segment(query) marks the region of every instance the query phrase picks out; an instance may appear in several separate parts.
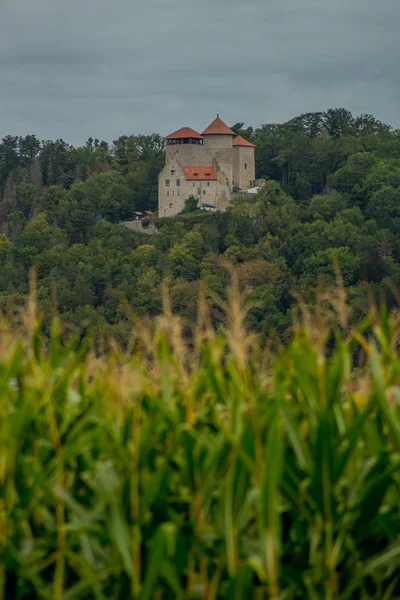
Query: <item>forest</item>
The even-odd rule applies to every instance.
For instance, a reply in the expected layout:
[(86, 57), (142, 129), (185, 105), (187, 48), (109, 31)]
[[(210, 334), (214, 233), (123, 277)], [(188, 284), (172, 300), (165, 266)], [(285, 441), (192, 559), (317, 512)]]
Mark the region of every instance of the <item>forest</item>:
[(297, 303), (314, 304), (316, 290), (330, 285), (340, 275), (347, 292), (355, 323), (367, 312), (369, 299), (384, 300), (389, 307), (396, 303), (396, 289), (400, 282), (400, 132), (369, 115), (354, 116), (346, 109), (330, 109), (325, 112), (307, 113), (282, 124), (267, 123), (255, 129), (238, 122), (232, 128), (256, 145), (256, 176), (268, 180), (258, 196), (235, 196), (231, 207), (224, 213), (189, 212), (170, 219), (154, 218), (159, 234), (151, 236), (132, 232), (119, 223), (132, 218), (133, 211), (157, 210), (157, 178), (164, 162), (164, 142), (160, 134), (123, 136), (111, 143), (90, 138), (83, 147), (75, 147), (62, 140), (40, 141), (33, 135), (3, 137), (0, 148), (0, 310), (15, 319), (26, 302), (31, 271), (36, 268), (37, 301), (44, 318), (43, 328), (48, 331), (53, 313), (60, 313), (63, 322), (80, 331), (94, 330), (97, 340), (126, 342), (133, 322), (160, 315), (166, 289), (173, 313), (189, 323), (195, 319), (200, 292), (213, 304), (212, 318), (215, 326), (224, 321), (221, 305), (226, 298), (226, 288), (233, 275), (248, 293), (251, 306), (247, 317), (249, 325), (265, 339), (274, 335), (277, 340), (288, 341)]

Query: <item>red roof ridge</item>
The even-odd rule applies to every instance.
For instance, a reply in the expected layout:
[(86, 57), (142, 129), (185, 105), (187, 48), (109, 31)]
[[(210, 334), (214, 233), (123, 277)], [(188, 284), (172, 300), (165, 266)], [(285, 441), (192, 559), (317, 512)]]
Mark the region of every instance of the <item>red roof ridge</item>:
[(240, 146), (251, 147), (255, 148), (256, 147), (255, 145), (244, 138), (242, 136), (238, 135), (233, 141), (233, 146)]
[(201, 136), (208, 135), (230, 135), (235, 136), (235, 133), (221, 120), (218, 115), (215, 120), (202, 132)]
[(183, 169), (185, 173), (186, 180), (218, 180), (213, 166), (194, 166), (184, 166)]
[(187, 138), (202, 139), (202, 137), (198, 132), (193, 129), (189, 127), (183, 127), (165, 137), (164, 139), (168, 140), (169, 139), (180, 139)]

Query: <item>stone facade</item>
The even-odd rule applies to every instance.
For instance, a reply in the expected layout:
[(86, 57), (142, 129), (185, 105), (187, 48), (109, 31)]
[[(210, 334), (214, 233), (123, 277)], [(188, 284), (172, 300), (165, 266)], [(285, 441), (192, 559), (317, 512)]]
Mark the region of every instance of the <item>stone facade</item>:
[[(176, 156), (170, 161), (166, 160), (166, 165), (159, 177), (159, 196), (158, 217), (168, 217), (178, 215), (185, 207), (185, 200), (192, 196), (198, 199), (199, 203), (212, 204), (215, 206), (215, 202), (217, 195), (218, 180), (196, 180), (188, 179), (183, 168)], [(186, 164), (189, 164), (186, 159)]]
[(133, 221), (127, 221), (121, 222), (121, 226), (122, 225), (130, 229), (143, 234), (150, 235), (154, 235), (158, 234), (158, 230), (154, 222), (144, 224), (141, 220), (135, 220)]
[(250, 188), (254, 185), (255, 173), (254, 146), (242, 138), (235, 136), (234, 132), (225, 125), (218, 116), (201, 135), (189, 128), (183, 128), (166, 137), (166, 159), (165, 166), (159, 177), (159, 194), (158, 213), (159, 217), (170, 217), (178, 214), (185, 208), (185, 200), (191, 196), (197, 198), (199, 206), (206, 204), (212, 205), (218, 210), (224, 210), (228, 207), (233, 192)]
[(253, 147), (241, 146), (233, 146), (233, 161), (234, 183), (234, 188), (241, 191), (251, 188), (255, 185), (255, 162), (254, 149)]

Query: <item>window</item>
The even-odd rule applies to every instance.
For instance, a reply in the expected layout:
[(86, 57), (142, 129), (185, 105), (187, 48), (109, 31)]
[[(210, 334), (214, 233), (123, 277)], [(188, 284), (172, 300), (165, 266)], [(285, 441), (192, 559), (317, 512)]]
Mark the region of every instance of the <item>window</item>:
[(211, 176), (211, 173), (205, 173), (205, 176)]
[(246, 162), (244, 165), (245, 170), (247, 170), (248, 165)]
[(171, 169), (171, 175), (175, 175), (175, 169)]
[(174, 197), (174, 191), (176, 190), (172, 190), (172, 194)]
[(169, 208), (172, 208), (172, 203), (169, 203)]
[(181, 195), (179, 193), (179, 189), (177, 192), (177, 196)]
[(208, 182), (207, 184), (208, 188), (210, 186), (210, 182)]
[(167, 197), (169, 197), (169, 191), (167, 191)]
[(206, 195), (206, 190), (203, 190), (203, 195)]
[(199, 187), (198, 189), (198, 195), (202, 194), (201, 193), (201, 189)]
[(226, 180), (226, 185), (229, 185), (229, 181), (227, 177)]
[(176, 186), (179, 187), (180, 185), (180, 179), (176, 179)]
[(165, 181), (166, 187), (169, 187), (170, 185), (170, 179), (166, 179)]

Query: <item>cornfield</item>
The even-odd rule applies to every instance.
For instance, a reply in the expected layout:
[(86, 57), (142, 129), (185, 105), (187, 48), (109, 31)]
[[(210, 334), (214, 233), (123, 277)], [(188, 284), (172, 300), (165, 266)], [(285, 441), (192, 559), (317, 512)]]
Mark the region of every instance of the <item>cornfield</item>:
[(286, 348), (264, 346), (245, 328), (246, 303), (232, 286), (225, 308), (228, 325), (222, 332), (210, 327), (206, 306), (200, 307), (198, 322), (191, 336), (167, 308), (159, 320), (134, 331), (131, 349), (113, 348), (105, 354), (94, 351), (90, 341), (64, 341), (55, 317), (50, 338), (45, 341), (31, 302), (25, 325), (17, 331), (3, 321), (0, 342), (0, 600), (91, 600), (164, 599), (388, 600), (400, 597), (400, 400), (399, 315), (372, 307), (369, 317), (355, 328), (349, 325), (349, 310), (339, 289), (319, 301), (314, 311), (304, 309)]

